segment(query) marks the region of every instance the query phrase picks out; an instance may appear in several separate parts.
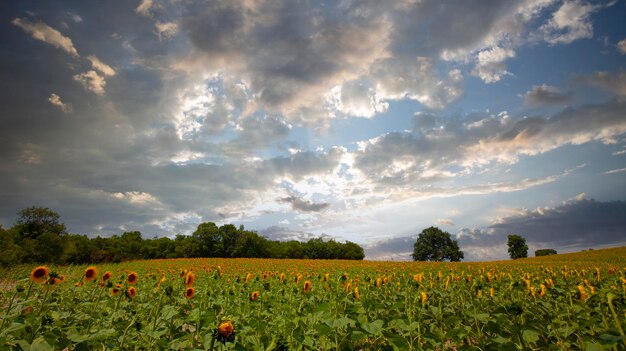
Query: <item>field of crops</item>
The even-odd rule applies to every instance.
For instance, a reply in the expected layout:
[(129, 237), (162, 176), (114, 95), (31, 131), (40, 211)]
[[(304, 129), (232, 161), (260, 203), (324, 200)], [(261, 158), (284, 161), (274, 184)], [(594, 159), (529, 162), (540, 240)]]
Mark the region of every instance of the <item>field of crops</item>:
[(142, 261), (87, 267), (16, 267), (2, 271), (0, 350), (220, 350), (229, 349), (254, 350), (626, 350), (623, 327), (626, 322), (626, 247), (512, 261), (477, 263), (440, 263), (235, 259), (185, 259)]

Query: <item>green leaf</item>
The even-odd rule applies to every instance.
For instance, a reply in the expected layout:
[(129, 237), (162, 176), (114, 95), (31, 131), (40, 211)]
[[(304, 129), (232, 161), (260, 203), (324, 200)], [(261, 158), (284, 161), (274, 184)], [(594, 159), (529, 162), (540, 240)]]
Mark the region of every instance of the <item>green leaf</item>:
[(525, 342), (530, 343), (536, 343), (539, 339), (539, 332), (536, 331), (531, 329), (526, 329), (522, 332), (522, 336)]
[(382, 331), (382, 330), (384, 323), (382, 320), (378, 319), (370, 323), (365, 323), (361, 325), (361, 326), (366, 333), (374, 335), (379, 335)]
[(30, 345), (26, 340), (18, 340), (17, 342), (24, 351), (52, 351), (55, 349), (50, 345), (48, 344), (44, 338), (40, 336), (40, 337), (36, 338)]
[(487, 313), (478, 313), (480, 314), (476, 314), (476, 319), (480, 321), (480, 322), (487, 323), (489, 320), (490, 315)]
[(626, 338), (624, 337), (619, 335), (603, 334), (599, 336), (599, 338), (603, 343), (613, 344), (617, 343), (622, 340)]

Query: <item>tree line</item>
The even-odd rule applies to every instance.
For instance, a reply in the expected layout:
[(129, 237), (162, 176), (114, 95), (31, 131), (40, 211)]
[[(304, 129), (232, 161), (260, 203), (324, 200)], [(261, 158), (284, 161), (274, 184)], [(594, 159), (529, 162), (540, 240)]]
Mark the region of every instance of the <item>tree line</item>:
[(75, 264), (117, 262), (139, 259), (208, 257), (241, 258), (286, 258), (363, 260), (364, 256), (364, 249), (355, 243), (347, 241), (342, 243), (331, 240), (325, 241), (320, 238), (311, 239), (307, 242), (270, 240), (252, 231), (229, 224), (219, 226), (211, 222), (201, 223), (191, 236), (178, 234), (172, 240), (168, 237), (160, 237), (144, 239), (139, 231), (131, 231), (109, 237), (99, 237), (91, 238), (86, 235), (68, 233), (58, 214), (48, 208), (32, 207), (19, 211), (16, 223), (9, 229), (0, 228), (0, 264), (4, 266), (21, 263), (40, 263)]

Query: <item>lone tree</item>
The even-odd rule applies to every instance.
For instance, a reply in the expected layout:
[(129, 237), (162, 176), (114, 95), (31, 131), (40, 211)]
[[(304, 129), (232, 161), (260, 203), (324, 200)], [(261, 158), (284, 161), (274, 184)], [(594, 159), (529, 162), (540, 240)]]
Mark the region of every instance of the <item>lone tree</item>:
[(513, 235), (508, 235), (508, 251), (512, 259), (525, 258), (528, 256), (528, 248), (525, 238), (521, 237), (522, 236), (511, 234)]
[(456, 240), (452, 240), (450, 233), (441, 230), (435, 227), (430, 227), (423, 230), (420, 234), (414, 245), (414, 250), (412, 256), (414, 261), (441, 261), (448, 260), (453, 262), (457, 262), (464, 258), (464, 253), (460, 251)]

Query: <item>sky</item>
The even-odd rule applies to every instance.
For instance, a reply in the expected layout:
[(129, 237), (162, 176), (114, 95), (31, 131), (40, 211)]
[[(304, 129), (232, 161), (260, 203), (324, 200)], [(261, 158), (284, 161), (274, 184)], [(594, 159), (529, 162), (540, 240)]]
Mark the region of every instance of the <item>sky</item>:
[(320, 236), (359, 243), (371, 260), (408, 260), (419, 232), (435, 225), (457, 239), (467, 261), (507, 259), (506, 235), (515, 233), (526, 238), (530, 251), (552, 247), (561, 253), (626, 244), (626, 1), (495, 0), (455, 1), (425, 0), (370, 1), (216, 0), (121, 1), (5, 1), (0, 4), (0, 224), (6, 229), (15, 223), (18, 210), (32, 206), (47, 207), (59, 213), (70, 233), (109, 236), (137, 230), (146, 238), (191, 234), (200, 222), (241, 225), (274, 240), (305, 240)]

